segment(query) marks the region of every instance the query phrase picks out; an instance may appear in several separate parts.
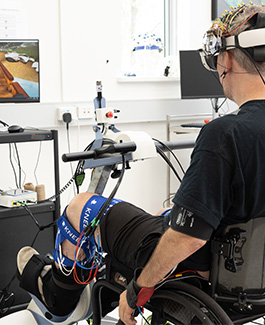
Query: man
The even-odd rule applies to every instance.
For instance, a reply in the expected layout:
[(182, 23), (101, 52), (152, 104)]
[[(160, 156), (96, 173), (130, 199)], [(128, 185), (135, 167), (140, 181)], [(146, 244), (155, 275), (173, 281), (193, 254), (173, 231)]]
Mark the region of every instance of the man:
[[(199, 134), (191, 159), (191, 164), (173, 201), (175, 205), (165, 223), (161, 218), (150, 216), (134, 207), (128, 207), (126, 203), (114, 201), (100, 223), (102, 246), (111, 257), (128, 266), (131, 270), (136, 269), (135, 277), (120, 297), (119, 315), (124, 324), (131, 325), (136, 323), (132, 313), (139, 299), (144, 303), (153, 293), (154, 286), (176, 266), (181, 267), (189, 266), (203, 273), (209, 269), (209, 258), (208, 243), (215, 229), (223, 225), (246, 222), (251, 218), (259, 217), (265, 210), (264, 196), (265, 188), (265, 129), (264, 125), (265, 115), (265, 88), (262, 74), (264, 70), (265, 52), (264, 45), (257, 31), (261, 28), (265, 28), (263, 6), (245, 5), (228, 14), (223, 18), (214, 22), (212, 29), (208, 31), (203, 55), (204, 63), (209, 69), (217, 69), (226, 96), (237, 103), (240, 109), (237, 115), (228, 115), (208, 123)], [(44, 301), (51, 311), (55, 313), (66, 314), (72, 310), (85, 284), (76, 285), (70, 273), (74, 263), (78, 263), (77, 278), (82, 278), (91, 268), (92, 253), (99, 249), (99, 235), (82, 240), (80, 246), (76, 240), (80, 235), (74, 231), (81, 232), (89, 222), (86, 218), (86, 208), (92, 209), (95, 196), (91, 200), (90, 193), (79, 195), (69, 204), (60, 222), (61, 226), (57, 239), (55, 254), (56, 266), (46, 276), (42, 273), (39, 288), (29, 289), (28, 285), (21, 285)], [(241, 32), (249, 28), (250, 36), (242, 39), (233, 36)], [(115, 230), (114, 221), (117, 216), (118, 234)], [(129, 212), (132, 218), (125, 218), (125, 225), (121, 224), (124, 216), (128, 217)], [(30, 263), (24, 263), (25, 269), (30, 269)], [(82, 247), (76, 251), (80, 254), (75, 254), (76, 245)], [(65, 225), (69, 226), (66, 232), (62, 232)], [(89, 215), (95, 217), (98, 210)], [(67, 289), (72, 292), (72, 297), (67, 293)], [(45, 292), (41, 297), (40, 288)], [(26, 271), (21, 280), (27, 277)], [(141, 239), (145, 240), (142, 247)], [(95, 264), (101, 262), (96, 259)], [(149, 258), (155, 248), (153, 255)]]
[[(217, 228), (221, 224), (229, 224), (245, 222), (252, 218), (257, 217), (265, 211), (264, 195), (265, 187), (265, 129), (264, 125), (265, 117), (265, 89), (263, 77), (265, 69), (265, 43), (256, 31), (261, 28), (265, 28), (264, 17), (265, 6), (247, 5), (234, 10), (221, 19), (214, 22), (212, 28), (207, 34), (205, 46), (206, 64), (211, 64), (210, 68), (216, 68), (213, 64), (217, 62), (217, 70), (226, 96), (237, 104), (240, 109), (237, 115), (230, 115), (214, 120), (202, 129), (191, 157), (191, 164), (173, 201), (175, 205), (171, 214), (171, 226), (162, 237), (151, 258), (133, 284), (129, 289), (120, 295), (119, 316), (126, 325), (132, 325), (137, 322), (131, 315), (141, 288), (152, 288), (174, 267), (203, 245), (204, 241), (199, 239), (195, 229), (196, 223), (203, 222), (199, 226), (206, 238), (212, 230)], [(249, 34), (244, 38), (233, 37), (245, 30), (249, 30)], [(184, 222), (192, 216), (194, 221)], [(254, 48), (255, 45), (263, 45)]]

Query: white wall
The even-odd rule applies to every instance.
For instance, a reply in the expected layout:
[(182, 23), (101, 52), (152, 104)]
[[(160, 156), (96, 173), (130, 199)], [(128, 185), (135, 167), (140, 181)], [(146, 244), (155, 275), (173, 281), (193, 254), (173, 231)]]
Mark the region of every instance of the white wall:
[[(121, 53), (121, 0), (110, 1), (106, 0), (91, 1), (83, 0), (75, 1), (75, 7), (71, 0), (61, 0), (61, 6), (62, 28), (62, 45), (63, 101), (75, 101), (77, 98), (82, 101), (91, 100), (95, 92), (95, 80), (102, 80), (105, 94), (108, 99), (120, 100), (173, 98), (179, 97), (178, 86), (178, 82), (142, 83), (120, 83), (116, 81), (120, 69)], [(177, 37), (178, 39), (179, 49), (196, 49), (201, 47), (201, 41), (204, 33), (210, 25), (210, 17), (211, 11), (210, 0), (204, 0), (202, 5), (200, 1), (190, 0), (178, 0), (178, 16), (179, 24)]]
[[(102, 80), (105, 97), (110, 100), (121, 100), (175, 98), (179, 97), (178, 82), (130, 83), (116, 82), (120, 71), (121, 51), (121, 0), (110, 1), (106, 0), (89, 1), (85, 0), (29, 0), (13, 0), (9, 3), (23, 3), (25, 9), (21, 14), (26, 20), (26, 28), (23, 36), (20, 32), (20, 37), (40, 39), (40, 67), (41, 89), (41, 103), (47, 103), (91, 101), (95, 95), (95, 80)], [(196, 49), (200, 47), (202, 36), (210, 23), (210, 0), (203, 0), (203, 7), (200, 2), (193, 0), (178, 0), (178, 14), (179, 24), (177, 38), (179, 49)], [(106, 65), (106, 60), (110, 61)]]
[[(65, 125), (57, 121), (55, 108), (85, 105), (92, 107), (92, 101), (96, 94), (95, 84), (96, 80), (103, 80), (103, 94), (109, 106), (118, 107), (121, 111), (117, 125), (123, 130), (144, 130), (154, 137), (162, 140), (166, 140), (166, 114), (194, 114), (211, 112), (210, 102), (205, 100), (187, 101), (180, 100), (179, 81), (135, 82), (117, 82), (121, 57), (121, 24), (120, 0), (111, 1), (107, 0), (90, 1), (85, 0), (21, 0), (28, 15), (24, 38), (40, 38), (40, 60), (41, 104), (0, 104), (0, 119), (9, 124), (59, 130), (60, 154), (68, 151), (66, 139)], [(134, 163), (132, 170), (128, 171), (118, 195), (153, 212), (160, 208), (166, 194), (166, 166), (158, 159), (148, 161)], [(178, 0), (178, 39), (179, 49), (196, 49), (200, 47), (203, 34), (210, 25), (210, 0), (199, 1), (191, 0)], [(71, 151), (82, 150), (94, 137), (92, 127), (93, 121), (81, 121), (80, 125), (74, 124), (70, 127)], [(48, 197), (53, 194), (51, 166), (46, 164), (51, 159), (49, 149), (43, 148), (40, 165), (37, 171), (39, 182), (46, 185)], [(38, 147), (20, 147), (22, 166), (28, 175), (26, 181), (34, 181), (33, 169), (34, 169)], [(2, 170), (8, 171), (1, 176), (0, 189), (14, 188), (14, 178), (8, 159), (8, 149), (1, 147), (3, 160), (1, 160)], [(71, 177), (70, 165), (60, 162), (61, 185), (63, 186)], [(73, 195), (71, 191), (62, 195), (62, 205), (66, 204)]]

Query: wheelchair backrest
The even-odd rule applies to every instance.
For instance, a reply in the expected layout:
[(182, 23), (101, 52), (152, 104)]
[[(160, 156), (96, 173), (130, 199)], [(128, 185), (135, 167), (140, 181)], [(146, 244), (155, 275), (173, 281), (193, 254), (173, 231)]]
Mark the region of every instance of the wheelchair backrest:
[(259, 218), (252, 219), (246, 223), (239, 224), (228, 226), (223, 233), (222, 237), (213, 240), (212, 245), (212, 252), (219, 255), (218, 270), (211, 270), (218, 273), (217, 280), (218, 284), (224, 287), (230, 291), (253, 289), (261, 289), (265, 288), (265, 228), (265, 217), (261, 217)]

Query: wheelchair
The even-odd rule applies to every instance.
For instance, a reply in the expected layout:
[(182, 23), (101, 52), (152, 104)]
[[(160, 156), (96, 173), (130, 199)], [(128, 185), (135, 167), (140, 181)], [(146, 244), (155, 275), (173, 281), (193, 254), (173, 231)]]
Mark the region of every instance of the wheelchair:
[[(212, 264), (209, 283), (204, 280), (192, 275), (186, 279), (179, 278), (165, 283), (157, 289), (151, 299), (143, 306), (152, 313), (149, 320), (144, 323), (156, 325), (165, 324), (245, 324), (265, 317), (265, 261), (264, 257), (265, 237), (264, 231), (265, 217), (251, 219), (246, 223), (229, 226), (219, 231), (213, 239), (211, 247), (212, 255)], [(112, 261), (107, 266), (108, 271), (106, 279), (98, 280), (94, 285), (92, 290), (93, 324), (101, 324), (102, 310), (106, 297), (112, 297), (111, 307), (118, 306), (119, 296), (132, 276), (124, 267)]]

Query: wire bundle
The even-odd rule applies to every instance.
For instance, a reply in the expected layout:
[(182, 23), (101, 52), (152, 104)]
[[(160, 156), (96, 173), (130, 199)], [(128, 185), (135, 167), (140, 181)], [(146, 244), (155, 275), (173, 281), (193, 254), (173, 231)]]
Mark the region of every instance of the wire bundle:
[[(98, 245), (96, 250), (90, 267), (86, 267), (81, 264), (78, 260), (78, 258), (82, 244), (82, 242), (86, 240), (85, 235), (84, 237), (84, 232), (82, 231), (79, 238), (75, 252), (75, 259), (73, 269), (73, 276), (76, 283), (84, 285), (84, 284), (88, 284), (92, 282), (95, 278), (102, 261), (102, 255), (103, 251), (99, 244), (99, 236), (97, 236)], [(81, 280), (78, 275), (77, 267), (80, 267), (81, 269), (90, 271), (88, 278), (85, 280)]]
[(233, 33), (248, 21), (254, 14), (241, 24), (238, 26), (232, 31), (231, 30), (232, 23), (236, 17), (246, 9), (247, 5), (243, 4), (244, 5), (239, 5), (239, 7), (231, 8), (234, 10), (227, 12), (227, 9), (225, 15), (224, 13), (222, 18), (217, 18), (213, 23), (211, 29), (212, 30), (218, 35), (223, 36), (228, 36)]

